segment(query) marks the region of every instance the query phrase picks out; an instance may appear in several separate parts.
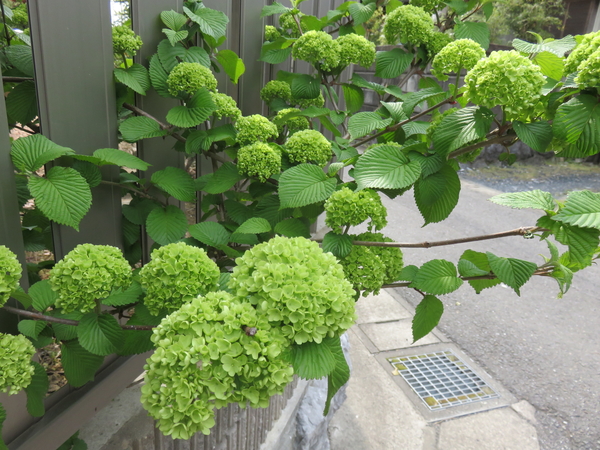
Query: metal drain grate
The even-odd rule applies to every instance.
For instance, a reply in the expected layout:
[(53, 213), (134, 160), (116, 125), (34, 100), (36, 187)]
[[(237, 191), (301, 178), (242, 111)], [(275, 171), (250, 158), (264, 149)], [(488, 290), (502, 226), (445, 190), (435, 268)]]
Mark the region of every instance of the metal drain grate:
[(410, 386), (416, 394), (420, 397), (430, 410), (436, 410), (499, 397), (499, 395), (468, 366), (449, 350), (417, 355), (387, 358), (390, 363)]

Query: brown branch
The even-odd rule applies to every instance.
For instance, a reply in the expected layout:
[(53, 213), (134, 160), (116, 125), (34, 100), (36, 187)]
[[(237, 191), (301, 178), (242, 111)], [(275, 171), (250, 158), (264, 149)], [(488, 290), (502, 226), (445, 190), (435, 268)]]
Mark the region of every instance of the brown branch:
[(479, 142), (463, 148), (456, 150), (452, 152), (448, 155), (448, 159), (453, 158), (480, 148), (497, 143), (502, 143), (510, 140), (514, 140), (517, 138), (514, 136), (509, 136), (503, 135), (505, 136), (497, 136), (486, 141)]
[(7, 76), (3, 76), (2, 79), (3, 82), (16, 82), (33, 81), (34, 79), (35, 78), (29, 77), (23, 77)]

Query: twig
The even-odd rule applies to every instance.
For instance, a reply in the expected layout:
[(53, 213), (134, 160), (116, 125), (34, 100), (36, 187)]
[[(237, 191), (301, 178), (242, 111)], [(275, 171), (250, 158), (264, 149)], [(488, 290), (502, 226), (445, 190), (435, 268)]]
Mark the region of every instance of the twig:
[(497, 143), (502, 143), (509, 140), (516, 140), (516, 136), (509, 136), (503, 135), (505, 136), (499, 136), (477, 143), (471, 145), (454, 151), (449, 154), (447, 159), (453, 158), (485, 146)]
[(33, 81), (34, 79), (35, 78), (29, 77), (25, 77), (7, 76), (3, 76), (2, 79), (3, 82), (16, 82)]

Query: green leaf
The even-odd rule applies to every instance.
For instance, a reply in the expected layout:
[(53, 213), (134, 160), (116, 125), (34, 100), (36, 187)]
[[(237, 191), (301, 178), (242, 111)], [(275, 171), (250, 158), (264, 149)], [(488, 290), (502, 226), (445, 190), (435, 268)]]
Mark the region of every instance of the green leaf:
[(187, 17), (173, 10), (168, 11), (162, 11), (160, 14), (161, 19), (164, 24), (165, 25), (172, 30), (178, 31), (184, 26), (187, 21)]
[(177, 106), (169, 110), (166, 118), (169, 123), (178, 127), (187, 128), (196, 126), (208, 119), (216, 108), (216, 107), (209, 92), (206, 88), (201, 88), (188, 102), (186, 106)]
[(165, 28), (162, 29), (170, 43), (174, 46), (177, 43), (187, 38), (188, 36), (188, 31), (186, 30), (175, 31)]
[(227, 215), (231, 220), (239, 225), (247, 220), (253, 216), (252, 210), (247, 206), (238, 202), (238, 201), (229, 199), (224, 201), (225, 210)]
[(392, 118), (394, 122), (400, 122), (408, 119), (403, 107), (403, 102), (381, 102), (381, 104), (388, 112)]
[(373, 90), (381, 95), (386, 92), (387, 88), (382, 85), (378, 83), (372, 82), (365, 79), (356, 73), (354, 73), (350, 81), (355, 85), (360, 88), (364, 88)]
[(279, 64), (287, 60), (291, 54), (292, 50), (290, 46), (296, 39), (292, 39), (280, 38), (273, 42), (265, 43), (261, 48), (261, 52), (259, 60), (271, 64)]
[(189, 232), (192, 237), (205, 244), (214, 247), (219, 247), (227, 244), (231, 234), (227, 231), (223, 225), (215, 222), (203, 222), (189, 226)]
[(545, 52), (550, 52), (561, 58), (565, 53), (573, 49), (577, 43), (573, 36), (569, 35), (561, 39), (537, 44), (530, 43), (520, 39), (514, 39), (512, 42), (512, 46), (517, 50), (524, 53), (531, 54)]
[(97, 355), (89, 352), (76, 340), (65, 342), (61, 345), (62, 362), (64, 373), (70, 385), (77, 388), (82, 386), (88, 382), (93, 380), (96, 373), (104, 361), (104, 356)]
[(162, 67), (166, 73), (171, 72), (176, 65), (185, 60), (187, 53), (186, 49), (180, 42), (173, 46), (168, 39), (164, 39), (159, 44), (157, 48), (157, 54)]
[(328, 178), (320, 167), (310, 164), (301, 164), (287, 170), (281, 174), (279, 181), (279, 191), (281, 203), (281, 208), (291, 208), (300, 207), (326, 200), (334, 191), (337, 183), (335, 178)]
[[(62, 324), (56, 323), (52, 323), (52, 328), (54, 331), (56, 338), (61, 341), (66, 341), (78, 338), (77, 337), (77, 326), (73, 325)], [(83, 315), (81, 312), (73, 312), (64, 314), (55, 310), (51, 312), (53, 317), (64, 319), (73, 320), (79, 321)]]
[(169, 205), (165, 208), (155, 208), (150, 213), (146, 221), (146, 229), (149, 236), (156, 242), (161, 245), (166, 245), (178, 241), (185, 234), (187, 227), (187, 219), (184, 212), (174, 205)]
[(435, 98), (435, 100), (440, 101), (447, 97), (448, 93), (444, 92), (439, 86), (434, 86), (419, 90), (418, 91), (409, 93), (402, 96), (403, 102), (403, 108), (406, 115), (408, 116), (412, 115), (414, 108), (421, 103), (429, 99)]
[(225, 49), (218, 52), (216, 56), (217, 60), (222, 66), (225, 72), (233, 83), (237, 84), (239, 78), (245, 71), (245, 67), (244, 63), (240, 57), (234, 52), (230, 50)]
[(122, 330), (117, 321), (113, 316), (107, 313), (98, 315), (94, 312), (90, 312), (83, 316), (77, 328), (77, 332), (80, 344), (87, 350), (95, 355), (104, 356), (118, 351), (122, 344), (123, 336)]
[(505, 258), (496, 256), (489, 252), (487, 252), (488, 261), (493, 272), (498, 278), (502, 282), (514, 289), (518, 296), (520, 293), (520, 287), (526, 283), (537, 269), (537, 265), (534, 263), (512, 258)]
[(150, 80), (148, 70), (142, 65), (136, 63), (125, 69), (119, 68), (115, 68), (114, 71), (115, 78), (120, 82), (124, 84), (139, 94), (145, 95), (147, 90), (150, 88)]
[(513, 121), (513, 127), (519, 138), (527, 145), (539, 152), (545, 152), (553, 138), (553, 134), (552, 127), (549, 122), (543, 121), (539, 121), (531, 123), (525, 123), (518, 121)]
[(586, 227), (600, 229), (600, 194), (587, 191), (574, 191), (569, 194), (564, 206), (557, 215), (552, 218), (557, 221), (580, 227)]
[(584, 228), (554, 220), (556, 216), (549, 217), (543, 216), (537, 220), (537, 226), (549, 229), (556, 239), (560, 243), (568, 246), (569, 249), (567, 259), (576, 265), (570, 264), (570, 269), (577, 270), (588, 266), (592, 263), (592, 259), (599, 245), (599, 240), (600, 230), (593, 228)]
[(46, 326), (48, 322), (37, 320), (21, 320), (18, 324), (18, 328), (19, 332), (28, 337), (32, 338), (33, 340), (37, 340), (39, 335)]
[(25, 45), (10, 45), (5, 48), (6, 55), (11, 64), (25, 75), (29, 77), (34, 77), (35, 74), (32, 51), (32, 47)]
[(492, 122), (495, 116), (489, 109), (476, 106), (461, 109), (443, 118), (433, 133), (432, 137), (434, 146), (435, 153), (444, 156), (474, 141), (484, 138), (489, 131)]
[(135, 142), (142, 139), (146, 139), (156, 137), (160, 137), (168, 135), (168, 131), (161, 128), (157, 122), (149, 118), (141, 116), (136, 117), (131, 117), (122, 122), (119, 127), (119, 130), (124, 140), (128, 142)]
[(132, 223), (136, 225), (145, 225), (148, 215), (155, 209), (161, 207), (155, 201), (148, 199), (142, 199), (140, 200), (136, 198), (128, 205), (123, 205), (122, 210), (125, 217)]
[(23, 172), (35, 172), (47, 163), (65, 155), (73, 155), (75, 152), (70, 148), (59, 146), (41, 134), (35, 134), (14, 140), (11, 147), (11, 156), (13, 163), (17, 169)]
[(206, 192), (212, 194), (220, 194), (232, 188), (236, 183), (245, 178), (239, 172), (237, 166), (230, 162), (226, 162), (214, 172), (213, 177), (208, 182), (203, 189)]
[(186, 14), (189, 18), (200, 26), (200, 30), (205, 34), (210, 36), (217, 40), (221, 37), (226, 35), (226, 26), (229, 21), (228, 17), (223, 12), (207, 8), (202, 8), (198, 9), (194, 12), (184, 6), (183, 9)]
[(6, 421), (7, 414), (6, 416), (6, 411), (1, 403), (0, 404), (0, 450), (8, 450), (8, 448), (5, 443), (2, 437), (2, 430), (5, 419)]
[(421, 179), (417, 180), (414, 187), (414, 194), (416, 203), (421, 214), (425, 220), (425, 225), (432, 223), (439, 222), (447, 218), (458, 202), (460, 190), (460, 180), (454, 168), (450, 165), (446, 165), (437, 172)]
[(338, 234), (331, 231), (324, 235), (322, 244), (322, 248), (324, 252), (330, 252), (339, 259), (346, 257), (352, 250), (353, 244), (353, 240), (351, 236), (346, 234)]
[(196, 202), (196, 189), (194, 181), (189, 173), (182, 169), (174, 167), (166, 167), (165, 169), (152, 173), (151, 181), (161, 189), (177, 199), (186, 202)]
[(38, 114), (37, 109), (37, 101), (35, 83), (32, 81), (25, 81), (20, 83), (11, 90), (6, 97), (6, 109), (9, 119), (10, 120), (22, 124), (26, 124), (33, 121)]
[(324, 410), (324, 415), (325, 417), (328, 413), (331, 401), (340, 388), (344, 386), (348, 381), (350, 377), (350, 370), (342, 349), (340, 339), (339, 337), (325, 338), (322, 343), (322, 345), (327, 345), (329, 348), (335, 360), (335, 365), (332, 371), (328, 375), (328, 386), (327, 397)]
[(11, 292), (10, 296), (15, 299), (21, 303), (25, 309), (28, 309), (32, 304), (32, 298), (26, 293), (25, 292), (22, 287), (19, 286), (17, 289), (12, 292)]
[(312, 99), (318, 97), (320, 92), (320, 81), (314, 77), (306, 74), (303, 74), (296, 77), (292, 80), (291, 87), (293, 97), (299, 99)]
[[(468, 250), (464, 252), (459, 261), (458, 268), (461, 275), (466, 277), (477, 276), (481, 276), (490, 274), (492, 270), (489, 263), (486, 253), (476, 252), (472, 250)], [(484, 289), (496, 286), (502, 282), (497, 278), (491, 279), (469, 280), (468, 282), (478, 294)]]
[(429, 127), (431, 123), (424, 121), (414, 121), (406, 124), (402, 126), (402, 130), (403, 130), (407, 139), (412, 136), (419, 135), (426, 135)]
[(395, 189), (404, 188), (412, 185), (419, 177), (421, 173), (421, 165), (416, 161), (411, 161), (398, 147), (384, 144), (378, 145), (369, 150), (360, 157), (355, 165), (354, 176), (359, 189), (370, 188), (380, 188)]
[(443, 303), (433, 295), (426, 295), (417, 306), (415, 311), (415, 315), (412, 322), (413, 343), (424, 337), (432, 331), (437, 326), (444, 311)]
[(58, 297), (58, 294), (54, 291), (51, 288), (48, 280), (42, 280), (32, 285), (29, 289), (29, 295), (33, 301), (32, 305), (37, 311), (44, 312), (48, 309), (47, 308), (53, 305)]
[(144, 171), (147, 170), (150, 165), (139, 158), (122, 150), (111, 148), (105, 148), (94, 151), (93, 156), (101, 160), (100, 165), (115, 165), (132, 169)]
[(507, 206), (518, 209), (528, 208), (546, 210), (553, 210), (555, 207), (555, 203), (551, 194), (547, 192), (539, 190), (534, 190), (532, 191), (500, 194), (488, 199), (492, 202), (500, 205)]
[(121, 288), (117, 288), (112, 290), (109, 296), (102, 300), (102, 304), (109, 306), (122, 306), (130, 304), (136, 303), (143, 292), (141, 286), (138, 282), (134, 281), (129, 287), (125, 289)]
[(175, 97), (170, 94), (167, 82), (168, 74), (161, 63), (159, 56), (156, 54), (150, 58), (149, 69), (149, 76), (152, 86), (161, 97), (171, 98)]
[(368, 4), (354, 3), (350, 3), (348, 10), (353, 19), (353, 22), (355, 26), (363, 23), (370, 19), (377, 7), (377, 3), (373, 2)]
[[(124, 337), (125, 335), (123, 346), (118, 353), (120, 355), (128, 355), (139, 354), (154, 349), (155, 347), (151, 340), (153, 330), (124, 330)], [(146, 306), (142, 304), (138, 304), (135, 308), (135, 312), (131, 318), (127, 323), (127, 325), (136, 325), (155, 326), (159, 324), (162, 319), (162, 316), (154, 316), (149, 313)]]
[(263, 218), (255, 217), (249, 219), (237, 228), (235, 232), (245, 234), (255, 234), (266, 233), (271, 232), (271, 226), (269, 222)]
[(45, 413), (44, 400), (49, 387), (49, 383), (45, 368), (37, 362), (31, 362), (34, 368), (34, 372), (30, 384), (25, 389), (27, 396), (27, 410), (32, 417), (42, 417)]
[(323, 343), (319, 344), (315, 342), (307, 342), (300, 345), (292, 345), (290, 349), (291, 362), (294, 369), (295, 374), (304, 379), (319, 379), (328, 375), (334, 370), (336, 363), (336, 359), (328, 346)]
[(395, 48), (389, 51), (378, 51), (376, 54), (376, 71), (375, 76), (383, 78), (395, 78), (404, 73), (411, 63), (414, 57), (414, 55), (399, 48)]
[[(458, 265), (458, 269), (461, 276), (466, 277), (471, 277), (484, 276), (489, 275), (489, 271), (482, 270), (474, 263), (464, 259), (460, 259)], [(486, 261), (487, 264), (487, 258)]]
[(45, 178), (40, 177), (30, 178), (28, 186), (36, 201), (36, 205), (49, 219), (61, 224), (70, 226), (79, 232), (79, 223), (91, 206), (92, 197), (89, 186), (85, 180), (75, 169), (63, 167), (53, 167), (46, 174)]
[(483, 22), (460, 22), (455, 26), (454, 31), (456, 39), (471, 39), (478, 43), (486, 50), (488, 49), (490, 42), (490, 31), (487, 23)]
[(101, 184), (102, 180), (102, 174), (98, 166), (90, 162), (77, 160), (73, 163), (72, 167), (79, 172), (79, 173), (86, 181), (91, 188), (95, 187)]
[(360, 112), (350, 117), (348, 124), (348, 130), (350, 134), (350, 139), (353, 140), (366, 135), (377, 129), (383, 129), (393, 122), (391, 118), (387, 119), (383, 119), (380, 115), (374, 112)]
[(363, 90), (356, 86), (348, 83), (343, 83), (342, 86), (343, 95), (345, 103), (346, 108), (351, 115), (359, 111), (362, 107), (364, 103), (364, 95)]
[(288, 8), (277, 2), (272, 3), (274, 4), (264, 6), (262, 9), (260, 17), (261, 18), (269, 16), (276, 14), (282, 14), (287, 12), (291, 10)]
[(435, 295), (440, 295), (447, 294), (456, 290), (464, 283), (457, 275), (457, 270), (453, 263), (445, 260), (437, 259), (429, 261), (421, 266), (414, 279), (411, 287), (415, 287), (427, 293)]
[(570, 144), (575, 144), (574, 147), (584, 155), (596, 153), (600, 144), (600, 105), (595, 96), (589, 95), (580, 95), (559, 106), (555, 118), (553, 125), (554, 135), (558, 138), (565, 141)]
[(555, 80), (561, 80), (563, 76), (564, 66), (564, 59), (560, 57), (553, 53), (547, 51), (543, 51), (535, 56), (532, 61), (537, 64), (541, 69), (542, 73), (546, 76)]
[(299, 219), (293, 218), (288, 218), (276, 224), (274, 231), (277, 234), (288, 237), (304, 237), (308, 239), (311, 237), (310, 227), (307, 222)]

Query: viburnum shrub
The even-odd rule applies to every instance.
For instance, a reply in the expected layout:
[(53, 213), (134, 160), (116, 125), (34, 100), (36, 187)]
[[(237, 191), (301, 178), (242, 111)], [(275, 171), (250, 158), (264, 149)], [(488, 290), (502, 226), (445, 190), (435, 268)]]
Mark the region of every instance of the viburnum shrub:
[[(296, 375), (308, 379), (329, 377), (325, 413), (333, 397), (350, 376), (339, 338), (355, 322), (355, 299), (391, 286), (414, 288), (428, 304), (417, 308), (412, 332), (415, 340), (427, 335), (440, 320), (444, 303), (437, 297), (453, 292), (466, 282), (478, 293), (501, 283), (517, 292), (534, 275), (555, 278), (563, 295), (570, 287), (574, 273), (589, 266), (598, 258), (600, 237), (599, 194), (578, 190), (559, 202), (541, 190), (495, 196), (495, 204), (540, 210), (536, 224), (500, 234), (539, 238), (548, 243), (548, 253), (540, 263), (467, 250), (453, 261), (433, 259), (418, 267), (404, 260), (400, 247), (430, 245), (393, 242), (384, 236), (388, 199), (411, 194), (425, 224), (443, 222), (453, 211), (460, 196), (459, 162), (473, 158), (486, 146), (497, 143), (507, 148), (500, 158), (508, 164), (515, 159), (507, 147), (520, 140), (538, 152), (555, 151), (560, 156), (582, 158), (598, 153), (598, 33), (530, 42), (514, 39), (514, 50), (487, 53), (488, 24), (473, 17), (489, 17), (494, 5), (486, 0), (465, 2), (412, 1), (407, 5), (390, 4), (384, 17), (381, 2), (347, 2), (320, 18), (299, 12), (310, 2), (292, 0), (290, 7), (277, 2), (263, 7), (262, 18), (275, 16), (260, 44), (260, 62), (275, 65), (298, 59), (312, 66), (303, 72), (276, 70), (261, 91), (252, 81), (243, 84), (263, 101), (240, 108), (213, 74), (218, 70), (234, 84), (244, 75), (245, 63), (225, 45), (227, 16), (196, 1), (185, 1), (183, 10), (161, 12), (164, 38), (148, 61), (130, 61), (140, 42), (129, 30), (115, 29), (115, 64), (121, 139), (133, 143), (155, 138), (185, 162), (146, 173), (151, 164), (118, 149), (104, 148), (85, 156), (36, 134), (13, 141), (11, 153), (22, 197), (29, 192), (37, 208), (22, 212), (26, 243), (38, 245), (52, 221), (77, 229), (92, 202), (92, 190), (99, 185), (117, 185), (124, 193), (123, 218), (123, 250), (83, 243), (55, 265), (48, 280), (38, 281), (25, 292), (16, 287), (21, 271), (14, 254), (0, 246), (0, 301), (4, 310), (21, 315), (18, 338), (2, 335), (0, 361), (8, 379), (1, 378), (0, 390), (26, 388), (32, 415), (40, 415), (46, 377), (42, 367), (30, 362), (32, 345), (39, 348), (52, 341), (60, 345), (65, 376), (76, 388), (93, 379), (105, 356), (137, 354), (155, 349), (147, 362), (142, 402), (163, 433), (186, 439), (196, 432), (209, 433), (214, 423), (214, 410), (232, 403), (262, 407)], [(37, 111), (18, 102), (35, 103), (35, 95), (7, 80), (5, 87), (7, 107), (21, 124), (37, 129)], [(379, 52), (365, 39), (363, 26), (376, 11), (388, 43), (400, 45)], [(168, 98), (169, 109), (159, 116), (128, 103), (128, 99), (149, 94)], [(121, 166), (120, 181), (104, 180), (100, 166)], [(351, 65), (375, 66), (376, 81), (365, 80)], [(16, 69), (24, 52), (7, 51), (5, 64)], [(379, 100), (375, 111), (361, 111), (366, 96)], [(310, 238), (323, 219), (328, 228), (322, 239)], [(142, 241), (152, 245), (151, 260), (142, 259)], [(450, 73), (456, 78), (446, 87), (437, 82)], [(9, 18), (4, 34), (18, 39)]]

